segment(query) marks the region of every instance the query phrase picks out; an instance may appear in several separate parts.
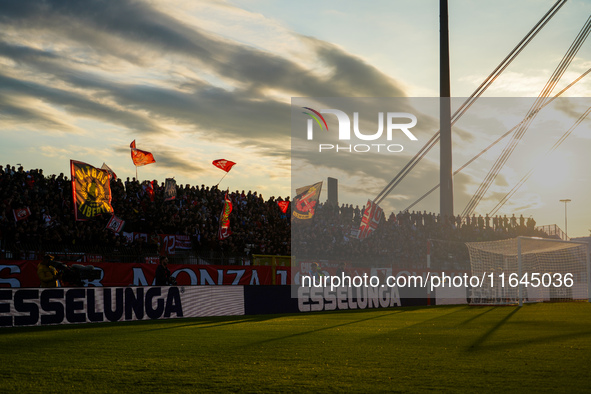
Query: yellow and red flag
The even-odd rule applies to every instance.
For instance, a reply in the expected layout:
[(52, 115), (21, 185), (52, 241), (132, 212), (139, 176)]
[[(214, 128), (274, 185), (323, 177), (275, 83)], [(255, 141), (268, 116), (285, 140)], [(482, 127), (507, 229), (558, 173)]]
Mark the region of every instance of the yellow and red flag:
[(152, 153), (138, 149), (136, 147), (135, 139), (130, 145), (131, 151), (131, 157), (133, 162), (135, 166), (142, 166), (156, 162), (152, 154)]
[(220, 225), (218, 235), (218, 239), (221, 240), (228, 238), (231, 234), (230, 225), (230, 221), (229, 217), (232, 210), (232, 202), (226, 193), (224, 200), (224, 208), (221, 215), (220, 220)]
[(88, 164), (78, 161), (72, 160), (70, 161), (72, 185), (72, 192), (74, 205), (75, 219), (79, 221), (87, 220), (99, 215), (107, 213), (112, 214), (110, 182), (111, 176), (108, 171), (96, 168)]
[(302, 187), (296, 189), (296, 196), (294, 200), (292, 216), (292, 221), (300, 220), (305, 221), (313, 218), (317, 207), (322, 187), (322, 182), (317, 182), (319, 183)]

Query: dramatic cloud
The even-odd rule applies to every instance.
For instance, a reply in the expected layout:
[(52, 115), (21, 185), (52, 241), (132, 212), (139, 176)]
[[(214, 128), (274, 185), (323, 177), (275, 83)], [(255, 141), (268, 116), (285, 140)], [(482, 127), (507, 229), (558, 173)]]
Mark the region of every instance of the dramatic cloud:
[[(120, 1), (110, 6), (101, 1), (73, 2), (51, 1), (32, 1), (25, 6), (17, 1), (0, 4), (0, 24), (5, 32), (0, 37), (0, 58), (6, 66), (0, 76), (3, 92), (14, 97), (34, 98), (52, 107), (54, 111), (118, 126), (131, 135), (142, 133), (161, 135), (184, 132), (210, 142), (227, 139), (238, 145), (261, 146), (261, 155), (291, 157), (282, 141), (289, 138), (289, 96), (345, 97), (350, 96), (387, 97), (406, 95), (396, 82), (359, 58), (334, 45), (314, 38), (294, 35), (294, 39), (316, 56), (308, 62), (321, 67), (312, 69), (290, 59), (230, 40), (162, 12), (143, 1)], [(41, 128), (46, 127), (67, 131), (77, 129), (53, 120), (54, 116), (8, 104), (2, 112), (13, 121)]]

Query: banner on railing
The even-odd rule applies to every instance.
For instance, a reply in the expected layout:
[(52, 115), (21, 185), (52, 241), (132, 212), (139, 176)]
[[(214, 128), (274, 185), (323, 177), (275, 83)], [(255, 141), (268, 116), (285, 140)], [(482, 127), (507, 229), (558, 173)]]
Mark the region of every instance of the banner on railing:
[[(272, 266), (226, 266), (183, 264), (168, 264), (169, 268), (178, 285), (255, 285), (290, 284), (289, 267), (275, 267), (275, 273)], [(95, 263), (91, 265), (97, 273), (96, 278), (90, 279), (81, 278), (84, 286), (99, 287), (134, 286), (147, 286), (155, 284), (155, 276), (157, 265), (148, 263)], [(40, 283), (37, 274), (38, 261), (21, 261), (8, 260), (0, 262), (0, 288), (11, 287), (38, 287)], [(79, 266), (88, 266), (88, 264), (79, 264)]]
[(82, 288), (24, 289), (0, 289), (0, 327), (48, 325), (82, 323), (93, 323), (174, 318), (216, 316), (244, 315), (244, 296), (243, 287), (179, 287), (164, 287)]

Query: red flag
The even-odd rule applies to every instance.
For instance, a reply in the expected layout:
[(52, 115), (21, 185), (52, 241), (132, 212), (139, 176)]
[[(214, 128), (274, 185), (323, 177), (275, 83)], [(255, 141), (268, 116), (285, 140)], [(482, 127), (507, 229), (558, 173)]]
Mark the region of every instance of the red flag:
[(131, 157), (133, 162), (135, 166), (142, 166), (156, 162), (152, 154), (152, 153), (142, 150), (136, 149), (136, 145), (135, 140), (130, 144), (131, 152)]
[(225, 196), (224, 208), (221, 215), (220, 220), (220, 225), (218, 235), (218, 239), (221, 240), (228, 238), (231, 234), (230, 225), (230, 221), (229, 217), (232, 210), (232, 202), (228, 197), (227, 192)]
[(285, 214), (287, 212), (289, 205), (289, 201), (277, 201), (279, 207), (281, 211)]
[(358, 239), (362, 240), (368, 237), (372, 232), (376, 230), (383, 214), (383, 210), (376, 204), (369, 200), (368, 200), (361, 223), (359, 230)]
[(123, 227), (125, 221), (113, 215), (109, 221), (106, 227), (108, 229), (116, 233), (119, 233)]
[(149, 183), (148, 181), (147, 187), (146, 187), (148, 195), (149, 195), (151, 203), (152, 202), (154, 202), (155, 197), (155, 193), (154, 189), (153, 184), (154, 181), (150, 181)]
[(225, 171), (225, 172), (229, 172), (231, 169), (236, 163), (228, 160), (223, 159), (213, 160), (212, 164), (217, 167)]
[(28, 206), (24, 208), (17, 209), (13, 209), (13, 214), (16, 222), (27, 219), (31, 216), (31, 212)]

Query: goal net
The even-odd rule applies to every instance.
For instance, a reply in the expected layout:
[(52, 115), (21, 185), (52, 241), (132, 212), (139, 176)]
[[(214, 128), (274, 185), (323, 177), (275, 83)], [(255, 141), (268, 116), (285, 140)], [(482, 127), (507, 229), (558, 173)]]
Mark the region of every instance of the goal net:
[(589, 300), (589, 287), (590, 283), (589, 272), (590, 261), (589, 260), (588, 243), (528, 237), (519, 237), (500, 241), (466, 243), (469, 251), (472, 276), (478, 276), (481, 280), (480, 286), (469, 289), (469, 297), (472, 304), (513, 304), (527, 302), (566, 301)]

